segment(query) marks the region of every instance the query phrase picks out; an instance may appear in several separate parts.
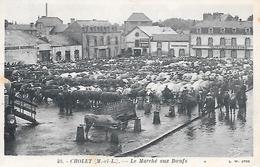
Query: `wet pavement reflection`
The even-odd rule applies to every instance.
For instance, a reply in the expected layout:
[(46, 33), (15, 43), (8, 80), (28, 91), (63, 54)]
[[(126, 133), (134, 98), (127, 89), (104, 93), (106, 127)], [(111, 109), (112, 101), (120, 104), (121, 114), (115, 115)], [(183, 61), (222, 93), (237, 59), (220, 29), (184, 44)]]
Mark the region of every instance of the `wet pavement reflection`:
[[(236, 114), (230, 114), (228, 117), (225, 112), (216, 109), (214, 113), (194, 122), (188, 126), (166, 138), (155, 145), (144, 150), (140, 153), (133, 155), (134, 156), (216, 156), (221, 157), (228, 156), (232, 157), (243, 156), (251, 156), (253, 152), (253, 133), (252, 129), (253, 95), (252, 90), (248, 95), (247, 112), (240, 112), (236, 111)], [(18, 118), (18, 127), (15, 141), (5, 143), (5, 154), (10, 155), (75, 155), (94, 154), (109, 155), (109, 151), (110, 146), (109, 142), (105, 141), (105, 132), (97, 129), (90, 130), (90, 138), (95, 139), (97, 142), (89, 142), (82, 144), (75, 143), (76, 135), (76, 127), (84, 123), (83, 118), (86, 112), (76, 112), (71, 115), (61, 114), (56, 106), (51, 106), (42, 107), (37, 110), (37, 118), (40, 124), (35, 127), (28, 124)], [(163, 133), (197, 116), (197, 112), (194, 110), (191, 117), (176, 113), (176, 118), (163, 117), (168, 111), (168, 107), (162, 107), (161, 118), (161, 125), (152, 125), (152, 115), (143, 115), (144, 111), (137, 111), (138, 116), (142, 119), (142, 133), (133, 133), (133, 120), (129, 125), (125, 132), (121, 132), (120, 139), (123, 144), (122, 151), (132, 149), (145, 143)]]
[(247, 93), (248, 97), (246, 112), (245, 110), (239, 111), (238, 108), (234, 114), (225, 115), (226, 113), (217, 109), (211, 115), (193, 123), (187, 127), (165, 139), (153, 146), (144, 150), (140, 153), (133, 156), (188, 156), (193, 157), (202, 156), (211, 157), (215, 156), (220, 157), (228, 157), (253, 156), (253, 131), (252, 127), (253, 109), (253, 92), (251, 91)]

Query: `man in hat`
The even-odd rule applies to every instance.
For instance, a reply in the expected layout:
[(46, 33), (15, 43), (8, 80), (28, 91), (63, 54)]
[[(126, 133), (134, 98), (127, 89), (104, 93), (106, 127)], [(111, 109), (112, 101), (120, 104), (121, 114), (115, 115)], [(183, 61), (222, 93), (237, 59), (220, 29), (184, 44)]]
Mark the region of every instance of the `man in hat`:
[(64, 99), (64, 95), (63, 92), (60, 92), (58, 95), (57, 99), (58, 105), (59, 108), (61, 113), (64, 112), (65, 103)]
[(65, 90), (64, 95), (64, 99), (66, 112), (67, 114), (70, 113), (71, 114), (72, 113), (72, 109), (73, 101), (72, 94), (70, 90)]
[(224, 107), (225, 105), (226, 115), (229, 115), (230, 102), (231, 98), (230, 100), (230, 96), (228, 92), (229, 91), (225, 91), (223, 99)]
[[(215, 108), (215, 101), (211, 93), (209, 92), (206, 97), (205, 102), (205, 107), (208, 114), (209, 112), (209, 114), (213, 112)], [(204, 115), (204, 112), (203, 113)]]
[(203, 108), (203, 94), (202, 90), (199, 90), (199, 94), (198, 92), (197, 97), (198, 108), (199, 116), (202, 112)]

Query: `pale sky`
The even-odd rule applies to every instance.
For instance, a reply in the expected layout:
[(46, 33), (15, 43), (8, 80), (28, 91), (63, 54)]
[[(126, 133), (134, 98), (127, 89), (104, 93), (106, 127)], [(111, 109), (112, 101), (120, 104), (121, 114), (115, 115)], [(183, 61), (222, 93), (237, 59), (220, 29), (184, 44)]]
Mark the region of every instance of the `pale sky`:
[(248, 18), (253, 12), (252, 0), (5, 0), (5, 18), (9, 21), (17, 21), (17, 23), (23, 23), (27, 24), (36, 21), (38, 16), (41, 16), (45, 15), (45, 3), (48, 2), (48, 16), (56, 16), (62, 19), (64, 23), (69, 22), (70, 18), (75, 18), (79, 20), (95, 19), (108, 20), (113, 23), (117, 23), (121, 24), (134, 12), (144, 12), (148, 17), (154, 21), (163, 20), (174, 17), (188, 19), (202, 19), (202, 14), (206, 12), (218, 12), (229, 13), (232, 15), (237, 15), (244, 20)]

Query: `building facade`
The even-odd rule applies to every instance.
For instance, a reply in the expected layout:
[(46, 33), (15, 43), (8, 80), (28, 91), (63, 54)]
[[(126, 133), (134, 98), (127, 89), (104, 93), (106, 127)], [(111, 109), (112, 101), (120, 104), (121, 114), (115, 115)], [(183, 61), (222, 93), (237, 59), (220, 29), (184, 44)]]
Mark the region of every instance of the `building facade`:
[(230, 58), (242, 58), (251, 59), (253, 55), (253, 25), (252, 21), (204, 21), (196, 25), (195, 25), (191, 32), (190, 47), (191, 48), (190, 52), (191, 56), (204, 57)]
[(25, 64), (36, 64), (37, 62), (45, 60), (49, 58), (50, 48), (49, 44), (39, 39), (34, 36), (18, 30), (5, 30), (5, 62), (8, 63), (16, 63), (21, 62)]
[(112, 25), (112, 24), (107, 21), (99, 20), (78, 20), (69, 25), (69, 27), (63, 32), (67, 35), (74, 40), (78, 41), (82, 46), (82, 50), (83, 58), (86, 59), (96, 59), (111, 58), (115, 57), (119, 55), (121, 50), (121, 34), (122, 34), (118, 29), (117, 31), (117, 26)]
[(124, 23), (125, 28), (124, 29), (125, 34), (126, 34), (130, 31), (137, 26), (152, 26), (152, 20), (149, 18), (143, 13), (132, 13), (132, 14)]
[[(189, 44), (188, 35), (181, 34), (177, 34), (174, 30), (169, 27), (149, 26), (137, 26), (137, 27), (133, 29), (125, 36), (127, 49), (128, 52), (132, 53), (132, 55), (139, 56), (143, 55), (156, 56), (164, 55), (179, 56), (179, 49), (185, 49), (184, 54), (182, 50), (180, 55), (187, 55), (185, 54), (188, 53)], [(169, 53), (171, 49), (171, 54), (169, 54)]]
[(163, 56), (176, 57), (181, 57), (188, 56), (189, 54), (189, 35), (179, 34), (160, 34), (158, 35), (154, 35), (151, 41), (151, 54), (154, 56)]
[(51, 58), (53, 62), (73, 62), (77, 61), (82, 60), (82, 46), (77, 42), (73, 40), (67, 36), (62, 34), (57, 34), (55, 35), (51, 35), (47, 36), (47, 39), (50, 44), (52, 49), (51, 52)]
[(40, 35), (49, 35), (53, 29), (57, 26), (59, 26), (63, 25), (63, 21), (60, 18), (56, 17), (51, 17), (43, 16), (40, 18), (38, 18), (35, 24), (35, 26), (38, 31)]

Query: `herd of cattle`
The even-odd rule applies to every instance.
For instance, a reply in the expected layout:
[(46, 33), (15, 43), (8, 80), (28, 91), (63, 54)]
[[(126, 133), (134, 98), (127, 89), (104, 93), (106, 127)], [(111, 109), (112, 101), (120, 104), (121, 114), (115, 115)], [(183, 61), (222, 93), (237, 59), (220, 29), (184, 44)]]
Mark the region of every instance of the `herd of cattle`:
[[(48, 103), (51, 101), (58, 104), (60, 99), (62, 99), (75, 107), (84, 108), (90, 108), (105, 104), (119, 101), (125, 98), (134, 100), (139, 97), (145, 98), (149, 96), (152, 103), (154, 99), (161, 101), (163, 100), (163, 92), (166, 87), (174, 94), (187, 90), (191, 90), (197, 93), (201, 90), (206, 91), (218, 87), (222, 85), (226, 85), (232, 89), (236, 85), (245, 84), (252, 87), (253, 81), (253, 65), (251, 60), (228, 60), (195, 58), (161, 59), (129, 58), (130, 59), (120, 58), (122, 59), (104, 60), (93, 60), (77, 63), (73, 63), (38, 65), (27, 65), (5, 66), (5, 74), (8, 79), (12, 81), (16, 95), (25, 98), (38, 104)], [(62, 98), (60, 96), (67, 96)]]

